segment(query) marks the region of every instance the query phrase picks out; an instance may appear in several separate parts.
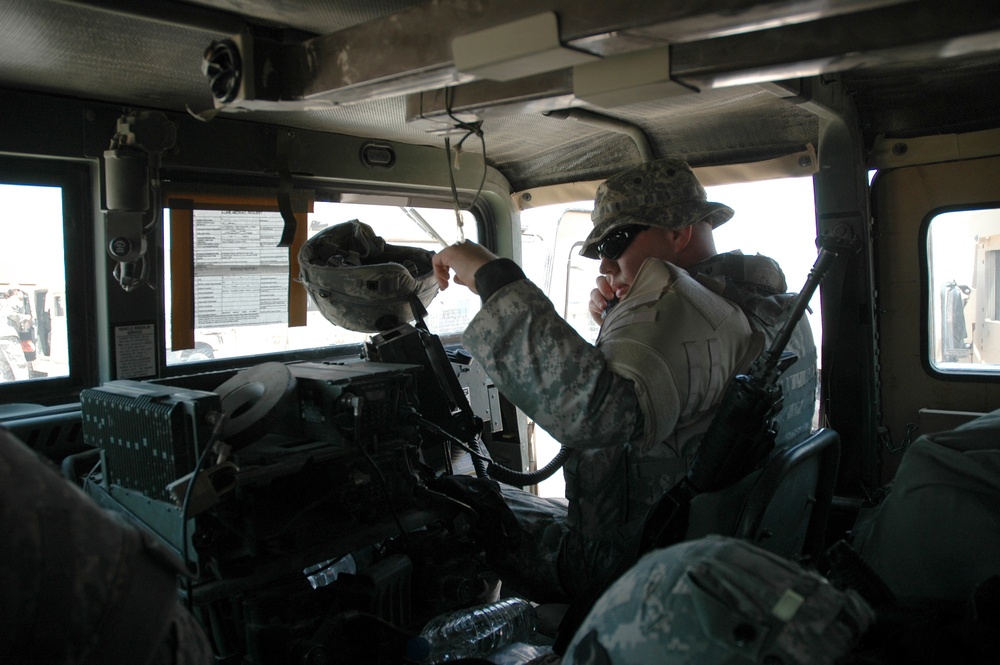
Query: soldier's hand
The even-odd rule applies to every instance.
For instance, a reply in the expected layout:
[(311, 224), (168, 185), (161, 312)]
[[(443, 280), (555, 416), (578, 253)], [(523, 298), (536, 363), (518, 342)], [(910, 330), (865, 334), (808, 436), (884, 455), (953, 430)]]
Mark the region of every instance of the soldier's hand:
[(499, 258), (482, 246), (468, 241), (458, 244), (452, 245), (435, 254), (432, 261), (436, 278), (440, 289), (447, 289), (451, 272), (455, 273), (454, 282), (465, 286), (475, 293), (479, 294), (475, 287), (475, 274), (483, 265)]
[(610, 284), (604, 275), (597, 276), (597, 288), (592, 290), (589, 305), (589, 310), (595, 322), (600, 325), (603, 321), (603, 317), (606, 309), (611, 301), (616, 297)]

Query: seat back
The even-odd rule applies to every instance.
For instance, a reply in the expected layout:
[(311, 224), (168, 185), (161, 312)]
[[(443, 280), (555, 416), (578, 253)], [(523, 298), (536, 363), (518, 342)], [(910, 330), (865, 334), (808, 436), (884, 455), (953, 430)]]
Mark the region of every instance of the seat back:
[(748, 540), (769, 551), (793, 560), (816, 557), (823, 551), (825, 530), (831, 506), (839, 464), (840, 448), (839, 434), (824, 427), (797, 443), (779, 448), (772, 452), (764, 466), (733, 485), (720, 491), (701, 494), (692, 499), (690, 523), (685, 539), (691, 539), (710, 534), (728, 535)]
[[(831, 506), (839, 463), (840, 440), (837, 432), (823, 428), (796, 443), (773, 450), (761, 468), (719, 491), (698, 493), (688, 501), (682, 496), (674, 496), (674, 490), (683, 486), (680, 482), (651, 508), (640, 532), (643, 536), (634, 556), (624, 556), (620, 567), (608, 583), (619, 576), (652, 546), (660, 548), (714, 534), (745, 539), (768, 551), (794, 561), (822, 555), (826, 524)], [(560, 654), (606, 586), (595, 585), (583, 601), (573, 604), (560, 625), (554, 648)], [(685, 513), (687, 526), (683, 537), (664, 544), (662, 536), (676, 537), (671, 525), (683, 525), (684, 521), (676, 517)]]

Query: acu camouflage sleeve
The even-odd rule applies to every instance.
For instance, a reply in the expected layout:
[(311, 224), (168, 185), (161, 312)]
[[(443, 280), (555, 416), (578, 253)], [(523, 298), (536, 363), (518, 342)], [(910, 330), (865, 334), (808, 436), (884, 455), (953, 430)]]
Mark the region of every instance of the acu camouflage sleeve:
[(558, 314), (544, 293), (528, 280), (518, 280), (501, 288), (490, 297), (465, 331), (463, 342), (467, 350), (481, 363), (500, 391), (562, 444), (572, 448), (598, 448), (621, 444), (643, 434), (643, 421), (633, 383), (610, 370), (601, 351), (587, 342)]

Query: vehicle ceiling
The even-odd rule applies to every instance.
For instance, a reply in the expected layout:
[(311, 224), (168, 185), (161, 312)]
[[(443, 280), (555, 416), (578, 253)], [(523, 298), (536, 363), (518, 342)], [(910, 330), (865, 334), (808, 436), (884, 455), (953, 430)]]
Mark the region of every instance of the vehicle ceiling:
[[(600, 178), (643, 158), (630, 134), (608, 129), (607, 122), (625, 122), (647, 139), (653, 156), (680, 155), (699, 166), (756, 161), (792, 153), (818, 141), (819, 122), (795, 84), (771, 85), (807, 76), (840, 77), (856, 106), (864, 139), (869, 149), (878, 136), (897, 137), (969, 131), (1000, 126), (1000, 2), (969, 0), (958, 9), (938, 0), (802, 0), (786, 2), (629, 0), (622, 2), (412, 0), (7, 0), (0, 4), (0, 87), (138, 107), (197, 113), (213, 109), (214, 100), (201, 64), (208, 45), (250, 29), (258, 52), (275, 56), (270, 65), (309, 63), (301, 71), (277, 71), (282, 102), (251, 104), (238, 113), (231, 105), (223, 114), (267, 123), (405, 143), (441, 146), (448, 121), (442, 90), (450, 83), (451, 111), (472, 110), (481, 121), (488, 162), (506, 176), (516, 190), (552, 183)], [(673, 94), (617, 106), (587, 104), (574, 97), (571, 70), (565, 67), (504, 83), (478, 78), (454, 67), (450, 47), (454, 37), (546, 11), (556, 12), (561, 45), (607, 58), (669, 45)], [(482, 151), (475, 135), (464, 142), (463, 150)], [(422, 105), (434, 122), (413, 117)], [(466, 132), (451, 131), (451, 141), (456, 144)]]

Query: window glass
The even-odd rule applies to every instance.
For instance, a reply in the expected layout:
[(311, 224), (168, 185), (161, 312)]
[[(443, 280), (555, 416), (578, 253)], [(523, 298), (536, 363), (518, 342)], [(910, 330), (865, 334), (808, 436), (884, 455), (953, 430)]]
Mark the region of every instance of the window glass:
[[(763, 254), (776, 260), (784, 272), (788, 290), (795, 293), (801, 290), (817, 257), (815, 208), (812, 178), (802, 177), (726, 185), (706, 188), (710, 200), (724, 203), (734, 209), (735, 215), (730, 221), (717, 228), (714, 234), (718, 252), (725, 252), (738, 249), (747, 254)], [(822, 336), (822, 321), (819, 289), (817, 288), (804, 315), (810, 323), (817, 348), (821, 348)]]
[(928, 226), (927, 238), (928, 296), (928, 358), (933, 368), (944, 373), (1000, 372), (1000, 253), (1000, 209), (982, 209), (943, 212), (933, 217)]
[[(305, 327), (287, 325), (288, 297), (287, 292), (288, 250), (276, 247), (282, 227), (280, 213), (213, 211), (194, 211), (195, 304), (195, 348), (190, 350), (168, 350), (167, 365), (361, 343), (371, 335), (343, 329), (326, 320), (310, 297)], [(434, 252), (460, 238), (454, 210), (377, 205), (317, 202), (308, 217), (308, 238), (333, 225), (356, 219), (370, 225), (389, 245), (423, 247)], [(449, 289), (438, 294), (430, 304), (425, 322), (432, 333), (443, 336), (460, 333), (479, 309), (479, 298), (466, 289)], [(247, 278), (238, 283), (214, 275), (211, 266), (235, 262), (245, 266)], [(462, 211), (464, 237), (474, 241), (478, 239), (475, 219), (471, 213)], [(168, 267), (166, 298), (166, 340), (169, 348), (171, 311)], [(240, 239), (237, 248), (225, 222), (239, 216)], [(170, 255), (169, 210), (165, 212), (165, 247)], [(239, 300), (232, 298), (236, 289), (242, 289)]]
[[(811, 178), (789, 178), (758, 182), (733, 184), (706, 188), (710, 200), (727, 204), (737, 212), (733, 219), (716, 229), (714, 236), (718, 252), (725, 252), (739, 249), (748, 254), (760, 253), (775, 258), (785, 273), (789, 290), (796, 291), (804, 284), (817, 255), (814, 204)], [(594, 201), (589, 200), (530, 209), (521, 213), (523, 268), (530, 279), (546, 291), (560, 312), (588, 340), (595, 341), (598, 327), (578, 320), (576, 309), (586, 309), (599, 269), (599, 262), (579, 256), (579, 248), (592, 227), (590, 216)], [(822, 333), (817, 292), (808, 315), (818, 341)]]
[(65, 291), (65, 262), (63, 236), (63, 192), (61, 187), (0, 183), (0, 219), (4, 219), (3, 240), (0, 244), (0, 383), (16, 382), (69, 376), (69, 362)]
[(592, 201), (530, 209), (522, 213), (522, 265), (527, 277), (545, 291), (560, 314), (588, 341), (595, 342), (599, 327), (590, 316), (588, 305), (598, 272), (599, 262), (580, 256), (579, 251), (592, 226), (590, 215)]
[[(717, 250), (722, 253), (738, 249), (747, 254), (760, 253), (774, 258), (784, 270), (789, 291), (798, 291), (804, 284), (817, 255), (814, 199), (812, 178), (790, 178), (757, 182), (733, 184), (706, 188), (709, 200), (727, 204), (735, 210), (735, 216), (714, 233)], [(558, 311), (586, 340), (595, 342), (599, 328), (589, 315), (588, 304), (599, 270), (599, 262), (579, 256), (579, 251), (592, 226), (590, 215), (594, 201), (588, 200), (529, 209), (521, 213), (523, 268), (528, 277), (546, 291)], [(559, 444), (536, 425), (535, 442), (540, 467), (545, 464), (558, 452)], [(818, 289), (806, 313), (814, 333), (817, 347), (821, 344), (822, 326)], [(558, 473), (538, 486), (541, 496), (563, 496), (563, 476)]]

